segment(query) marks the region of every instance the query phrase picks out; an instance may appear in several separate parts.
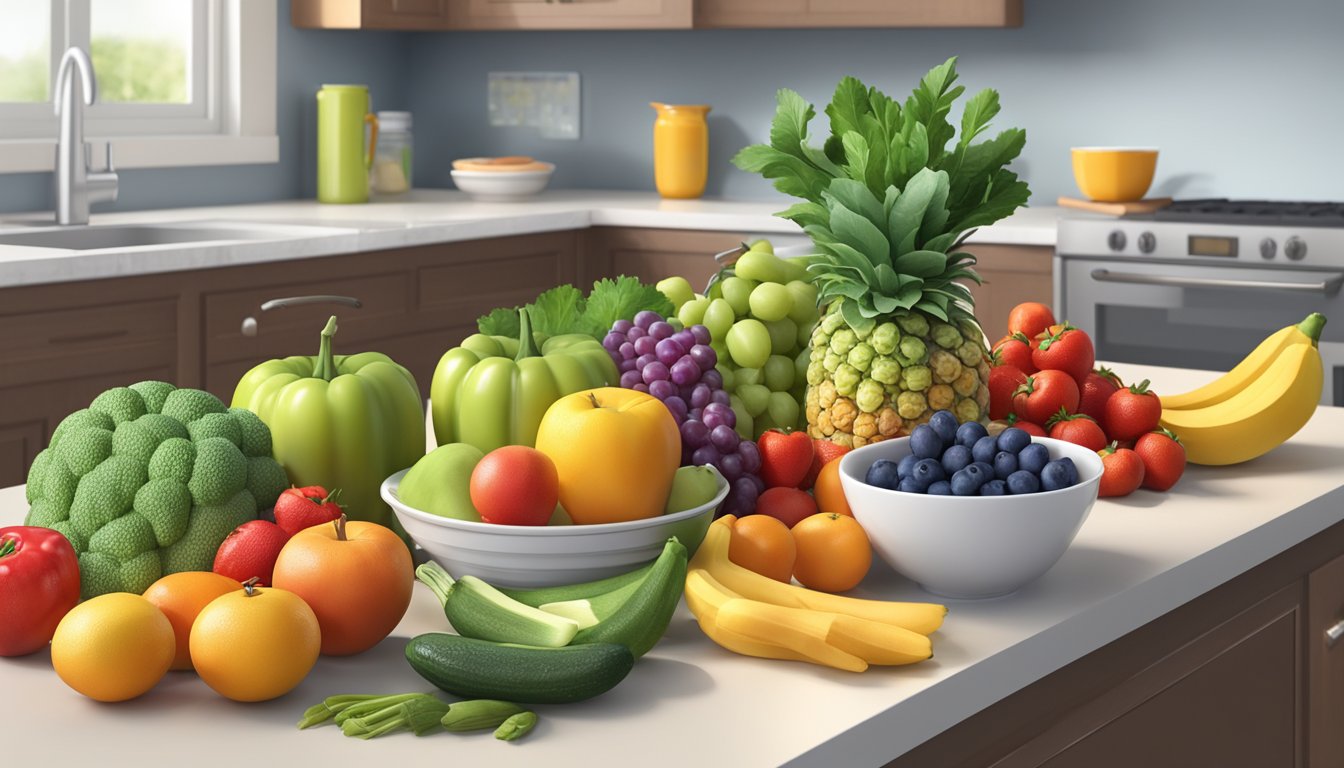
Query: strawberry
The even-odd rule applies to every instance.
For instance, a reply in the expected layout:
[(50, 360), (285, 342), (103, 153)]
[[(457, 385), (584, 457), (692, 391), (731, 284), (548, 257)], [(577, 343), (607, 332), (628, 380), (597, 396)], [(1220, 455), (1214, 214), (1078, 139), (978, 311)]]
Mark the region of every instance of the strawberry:
[(1090, 372), (1080, 384), (1080, 398), (1077, 412), (1091, 417), (1104, 427), (1105, 421), (1105, 404), (1107, 400), (1115, 391), (1124, 386), (1118, 376), (1108, 368), (1101, 367)]
[(1078, 384), (1067, 373), (1057, 370), (1042, 370), (1027, 377), (1026, 381), (1014, 392), (1012, 409), (1020, 418), (1042, 425), (1061, 408), (1069, 412), (1075, 412), (1079, 398)]
[(1095, 362), (1095, 355), (1092, 341), (1087, 334), (1066, 322), (1062, 325), (1052, 326), (1036, 338), (1036, 342), (1032, 351), (1032, 364), (1042, 370), (1051, 369), (1065, 371), (1080, 385), (1092, 370)]
[(1098, 495), (1102, 497), (1117, 497), (1126, 496), (1138, 488), (1143, 483), (1145, 470), (1143, 461), (1135, 451), (1125, 448), (1119, 448), (1115, 442), (1098, 452), (1103, 462), (1103, 472), (1100, 482)]
[(803, 490), (809, 490), (814, 487), (817, 477), (824, 466), (832, 460), (841, 456), (851, 449), (823, 438), (813, 439), (814, 456), (808, 472), (799, 488)]
[(255, 577), (261, 586), (271, 585), (275, 565), (281, 550), (290, 536), (276, 524), (262, 520), (252, 520), (234, 529), (221, 543), (217, 551), (213, 566), (213, 571), (242, 582)]
[(1178, 437), (1166, 428), (1140, 435), (1133, 450), (1138, 454), (1144, 465), (1145, 471), (1143, 487), (1159, 491), (1168, 490), (1181, 478), (1186, 465), (1186, 453)]
[(1142, 435), (1157, 429), (1162, 410), (1161, 403), (1157, 395), (1148, 390), (1149, 381), (1145, 379), (1142, 383), (1118, 390), (1107, 399), (1105, 407), (1105, 422), (1109, 434), (1113, 439), (1126, 440), (1134, 440)]
[(1062, 408), (1047, 421), (1045, 426), (1049, 431), (1049, 437), (1074, 443), (1098, 451), (1106, 447), (1107, 441), (1105, 433), (1092, 417), (1082, 414), (1070, 414)]
[(757, 444), (761, 459), (760, 477), (768, 488), (777, 487), (798, 488), (804, 482), (815, 456), (813, 441), (803, 432), (771, 430), (763, 433)]
[(1015, 366), (1004, 363), (991, 368), (988, 383), (990, 396), (989, 415), (991, 419), (1003, 419), (1012, 409), (1012, 399), (1016, 390), (1026, 382), (1026, 374)]
[(991, 357), (991, 366), (1011, 365), (1028, 375), (1034, 373), (1038, 368), (1032, 361), (1032, 343), (1029, 337), (1020, 333), (1005, 336), (995, 343)]
[(275, 522), (289, 537), (306, 528), (336, 520), (342, 513), (341, 505), (336, 501), (341, 490), (337, 489), (329, 493), (322, 486), (310, 486), (299, 488), (293, 487), (282, 492), (275, 504), (274, 511)]

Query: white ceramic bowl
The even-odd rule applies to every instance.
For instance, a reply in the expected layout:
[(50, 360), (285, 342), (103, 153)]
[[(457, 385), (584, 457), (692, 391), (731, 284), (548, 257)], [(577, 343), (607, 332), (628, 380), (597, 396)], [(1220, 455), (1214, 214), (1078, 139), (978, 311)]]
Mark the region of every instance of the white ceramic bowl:
[(898, 461), (910, 453), (908, 436), (871, 444), (845, 454), (840, 463), (840, 479), (848, 503), (881, 558), (896, 571), (918, 583), (924, 590), (943, 597), (970, 599), (996, 597), (1014, 592), (1047, 572), (1066, 551), (1096, 501), (1102, 468), (1100, 456), (1085, 447), (1054, 439), (1034, 437), (1033, 442), (1045, 444), (1052, 460), (1067, 456), (1076, 464), (1080, 482), (1066, 489), (1017, 496), (979, 497), (933, 496), (889, 490), (869, 485), (862, 481), (871, 465), (880, 459)]
[(510, 587), (556, 586), (594, 580), (623, 573), (657, 558), (669, 537), (676, 535), (692, 554), (704, 537), (715, 511), (730, 490), (727, 481), (711, 466), (718, 478), (719, 489), (714, 499), (701, 507), (648, 519), (606, 524), (543, 526), (511, 526), (447, 518), (409, 507), (398, 498), (397, 489), (406, 469), (391, 476), (381, 486), (381, 497), (391, 506), (404, 529), (429, 556), (455, 577), (471, 573), (491, 584)]
[(554, 171), (554, 165), (547, 163), (548, 168), (544, 170), (514, 172), (510, 171), (467, 171), (451, 170), (450, 174), (456, 186), (476, 200), (502, 202), (522, 200), (538, 194), (546, 187)]

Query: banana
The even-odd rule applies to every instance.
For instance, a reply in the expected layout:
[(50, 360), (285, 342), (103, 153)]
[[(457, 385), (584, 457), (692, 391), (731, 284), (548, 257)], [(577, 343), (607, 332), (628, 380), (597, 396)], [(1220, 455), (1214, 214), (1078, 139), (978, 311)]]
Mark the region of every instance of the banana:
[(1232, 397), (1266, 373), (1280, 353), (1290, 346), (1300, 344), (1316, 345), (1326, 318), (1318, 313), (1312, 313), (1301, 323), (1283, 328), (1265, 339), (1229, 372), (1208, 384), (1188, 392), (1160, 397), (1163, 411), (1196, 409), (1212, 405)]
[(847, 615), (900, 627), (925, 635), (932, 633), (940, 627), (947, 612), (946, 606), (934, 603), (884, 601), (853, 598), (816, 591), (771, 579), (734, 563), (727, 557), (734, 516), (725, 516), (711, 524), (702, 543), (691, 562), (690, 568), (704, 568), (727, 588), (747, 598), (782, 606), (809, 609)]
[[(1314, 342), (1291, 344), (1280, 350), (1263, 372), (1227, 398), (1202, 408), (1181, 410), (1163, 410), (1160, 424), (1175, 433), (1184, 445), (1188, 462), (1206, 465), (1224, 465), (1244, 462), (1266, 453), (1292, 437), (1314, 414), (1323, 387), (1323, 368), (1319, 352)], [(1315, 324), (1317, 336), (1324, 318)]]

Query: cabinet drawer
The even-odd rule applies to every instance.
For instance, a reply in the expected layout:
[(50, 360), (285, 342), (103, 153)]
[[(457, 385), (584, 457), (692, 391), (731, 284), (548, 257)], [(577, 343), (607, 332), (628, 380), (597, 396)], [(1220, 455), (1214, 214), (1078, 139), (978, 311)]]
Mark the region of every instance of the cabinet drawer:
[(422, 312), (435, 318), (434, 325), (441, 326), (447, 319), (450, 326), (474, 324), (475, 318), (495, 308), (513, 306), (529, 302), (545, 290), (573, 280), (573, 240), (544, 237), (523, 239), (512, 242), (495, 241), (484, 244), (459, 244), (452, 249), (448, 258), (439, 263), (427, 264), (416, 270), (416, 304)]
[(0, 388), (87, 377), (90, 371), (128, 371), (159, 367), (170, 368), (175, 358), (177, 323), (177, 302), (171, 298), (95, 306), (88, 306), (0, 316), (0, 351), (6, 364), (0, 368)]

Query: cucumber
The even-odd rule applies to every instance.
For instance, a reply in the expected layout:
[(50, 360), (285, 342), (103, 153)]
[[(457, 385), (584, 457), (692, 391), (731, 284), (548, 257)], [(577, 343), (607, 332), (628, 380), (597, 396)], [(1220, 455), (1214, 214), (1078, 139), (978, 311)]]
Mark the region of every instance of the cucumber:
[(641, 585), (643, 581), (632, 583), (593, 597), (545, 603), (537, 607), (544, 612), (576, 621), (580, 630), (587, 629), (614, 614), (620, 609)]
[(686, 548), (674, 537), (670, 539), (650, 572), (618, 610), (595, 624), (582, 629), (574, 636), (572, 643), (618, 643), (627, 647), (637, 659), (652, 649), (665, 633), (683, 593), (687, 569), (688, 555)]
[(530, 606), (539, 608), (542, 604), (588, 599), (634, 584), (642, 580), (654, 566), (655, 560), (627, 572), (602, 579), (569, 585), (528, 589), (499, 587), (499, 591), (515, 600)]
[(634, 655), (623, 645), (608, 643), (583, 644), (551, 648), (492, 642), (442, 633), (418, 635), (408, 642), (405, 653), (410, 666), (430, 683), (447, 692), (465, 698), (485, 698), (527, 703), (560, 704), (585, 700), (608, 691), (627, 676), (634, 664)]
[(461, 635), (477, 639), (549, 647), (567, 646), (580, 628), (574, 620), (545, 612), (514, 600), (480, 579), (470, 575), (464, 575), (451, 586), (444, 604), (445, 614), (455, 630)]

